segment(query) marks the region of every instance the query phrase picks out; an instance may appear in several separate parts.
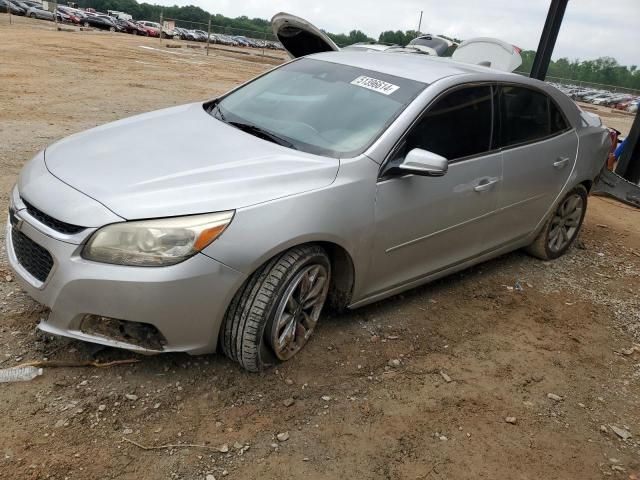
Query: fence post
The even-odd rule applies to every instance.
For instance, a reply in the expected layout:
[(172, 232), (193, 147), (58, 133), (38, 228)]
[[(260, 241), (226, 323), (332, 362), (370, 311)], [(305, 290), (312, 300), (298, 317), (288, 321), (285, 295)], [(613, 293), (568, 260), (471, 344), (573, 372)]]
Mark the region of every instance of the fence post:
[(160, 25), (159, 38), (159, 42), (161, 46), (162, 44), (163, 24), (163, 12), (161, 9), (160, 18)]
[(54, 18), (56, 29), (57, 32), (59, 29), (58, 21), (58, 17), (57, 12), (58, 8), (57, 0), (54, 4)]
[(207, 57), (209, 54), (210, 37), (211, 33), (211, 14), (208, 21), (208, 23), (207, 40), (206, 53)]
[(267, 37), (267, 33), (266, 32), (262, 35), (264, 36), (262, 48), (262, 54), (263, 58), (265, 56), (266, 42)]
[(11, 5), (8, 1), (6, 7), (6, 8), (8, 16), (10, 26), (12, 23), (11, 15), (11, 11), (10, 7)]

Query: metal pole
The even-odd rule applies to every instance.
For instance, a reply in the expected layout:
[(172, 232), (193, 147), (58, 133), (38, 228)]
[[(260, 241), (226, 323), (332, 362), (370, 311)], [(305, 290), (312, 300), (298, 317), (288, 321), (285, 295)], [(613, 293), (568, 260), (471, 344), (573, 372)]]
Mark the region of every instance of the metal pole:
[(6, 6), (9, 22), (10, 26), (12, 24), (11, 13), (10, 4), (8, 1)]
[(159, 38), (159, 42), (161, 46), (162, 44), (163, 24), (163, 10), (161, 10), (160, 17), (160, 25)]
[(211, 33), (211, 14), (208, 21), (208, 24), (207, 39), (206, 52), (207, 57), (209, 54), (210, 37)]
[(58, 5), (56, 1), (54, 4), (54, 18), (56, 27), (56, 31), (60, 30), (59, 29), (58, 20), (57, 9)]
[(419, 36), (420, 35), (422, 19), (423, 15), (423, 11), (420, 11), (419, 23), (418, 25), (417, 36)]
[(267, 32), (263, 33), (264, 39), (263, 37), (262, 53), (263, 58), (265, 55), (266, 42), (267, 36)]
[(530, 73), (530, 77), (541, 80), (545, 79), (551, 59), (552, 54), (562, 22), (565, 11), (569, 0), (551, 0), (551, 2), (548, 13)]

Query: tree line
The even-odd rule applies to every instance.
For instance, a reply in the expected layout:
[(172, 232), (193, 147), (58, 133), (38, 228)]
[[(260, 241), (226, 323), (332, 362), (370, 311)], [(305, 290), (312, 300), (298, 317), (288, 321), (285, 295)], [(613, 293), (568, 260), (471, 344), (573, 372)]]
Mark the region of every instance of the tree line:
[[(596, 83), (640, 90), (640, 72), (636, 65), (626, 66), (620, 65), (614, 57), (605, 56), (591, 60), (568, 59), (564, 57), (550, 63), (547, 76), (573, 80), (577, 82), (583, 82)], [(523, 62), (517, 72), (530, 73), (536, 51), (532, 50), (521, 51)]]
[[(635, 64), (628, 67), (619, 64), (616, 59), (606, 56), (591, 60), (585, 60), (562, 58), (551, 62), (548, 72), (549, 76), (569, 79), (586, 82), (606, 84), (635, 89), (640, 89), (640, 71)], [(163, 6), (146, 3), (139, 3), (135, 0), (74, 0), (80, 8), (91, 7), (99, 11), (113, 10), (126, 12), (138, 20), (159, 21), (162, 13), (162, 17), (204, 24), (208, 24), (210, 13), (197, 6)], [(271, 34), (270, 20), (244, 17), (231, 18), (220, 14), (211, 15), (212, 25), (221, 26), (233, 29), (261, 32), (266, 35)], [(377, 39), (379, 43), (394, 44), (404, 46), (417, 36), (418, 32), (414, 30), (394, 31), (389, 30), (381, 33)], [(348, 34), (325, 32), (339, 47), (361, 42), (373, 42), (377, 40), (358, 30), (352, 30)], [(521, 52), (523, 63), (518, 72), (529, 73), (536, 53), (530, 49)], [(449, 38), (449, 40), (459, 43), (461, 39)]]

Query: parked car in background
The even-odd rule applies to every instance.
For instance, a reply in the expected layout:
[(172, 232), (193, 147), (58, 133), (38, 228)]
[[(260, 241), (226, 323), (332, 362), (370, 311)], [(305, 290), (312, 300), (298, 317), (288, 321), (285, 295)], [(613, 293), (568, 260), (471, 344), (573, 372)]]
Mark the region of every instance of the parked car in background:
[(26, 15), (27, 11), (30, 7), (20, 5), (20, 3), (9, 0), (0, 0), (0, 13), (7, 13), (8, 10), (12, 15), (17, 15), (22, 16)]
[(55, 13), (58, 22), (73, 23), (71, 16), (62, 10), (58, 9), (56, 9)]
[(26, 5), (29, 7), (27, 9), (31, 7), (35, 7), (42, 8), (42, 2), (40, 2), (33, 0), (20, 0), (20, 2), (18, 3)]
[(119, 31), (135, 35), (147, 36), (147, 31), (141, 26), (131, 21), (122, 18), (112, 17), (113, 21), (117, 26)]
[(65, 13), (69, 17), (71, 22), (75, 24), (81, 24), (86, 15), (80, 10), (68, 7), (62, 6), (58, 6), (58, 11)]
[(82, 21), (82, 25), (86, 27), (91, 27), (103, 30), (108, 30), (114, 32), (118, 30), (118, 28), (113, 18), (103, 14), (99, 14), (95, 15), (90, 15), (85, 17)]
[(160, 23), (143, 20), (135, 22), (142, 27), (146, 32), (147, 36), (156, 37), (160, 35), (161, 28)]
[(0, 13), (6, 13), (8, 8), (11, 14), (16, 15), (24, 16), (30, 7), (29, 6), (18, 1), (8, 0), (0, 0)]
[(188, 33), (187, 29), (180, 27), (174, 27), (174, 31), (177, 37), (182, 40), (187, 40), (188, 38)]
[(208, 38), (208, 35), (206, 31), (196, 29), (192, 31), (196, 40), (197, 41), (202, 42), (206, 42)]
[(54, 13), (47, 10), (43, 10), (41, 7), (37, 7), (33, 6), (25, 14), (31, 18), (34, 18), (53, 21), (54, 19)]

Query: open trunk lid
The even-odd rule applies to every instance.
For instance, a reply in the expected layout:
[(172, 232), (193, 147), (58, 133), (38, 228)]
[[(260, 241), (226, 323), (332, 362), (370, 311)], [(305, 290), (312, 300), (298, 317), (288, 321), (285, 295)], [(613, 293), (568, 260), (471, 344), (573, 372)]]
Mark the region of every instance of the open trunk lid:
[(292, 58), (296, 58), (316, 53), (331, 51), (338, 51), (339, 47), (323, 32), (305, 19), (287, 13), (281, 12), (272, 17), (271, 21), (273, 32), (279, 41)]
[(477, 37), (462, 42), (453, 53), (451, 58), (456, 61), (473, 64), (482, 65), (503, 71), (512, 72), (522, 64), (522, 59), (520, 55), (521, 49), (501, 40), (495, 38), (481, 37)]

